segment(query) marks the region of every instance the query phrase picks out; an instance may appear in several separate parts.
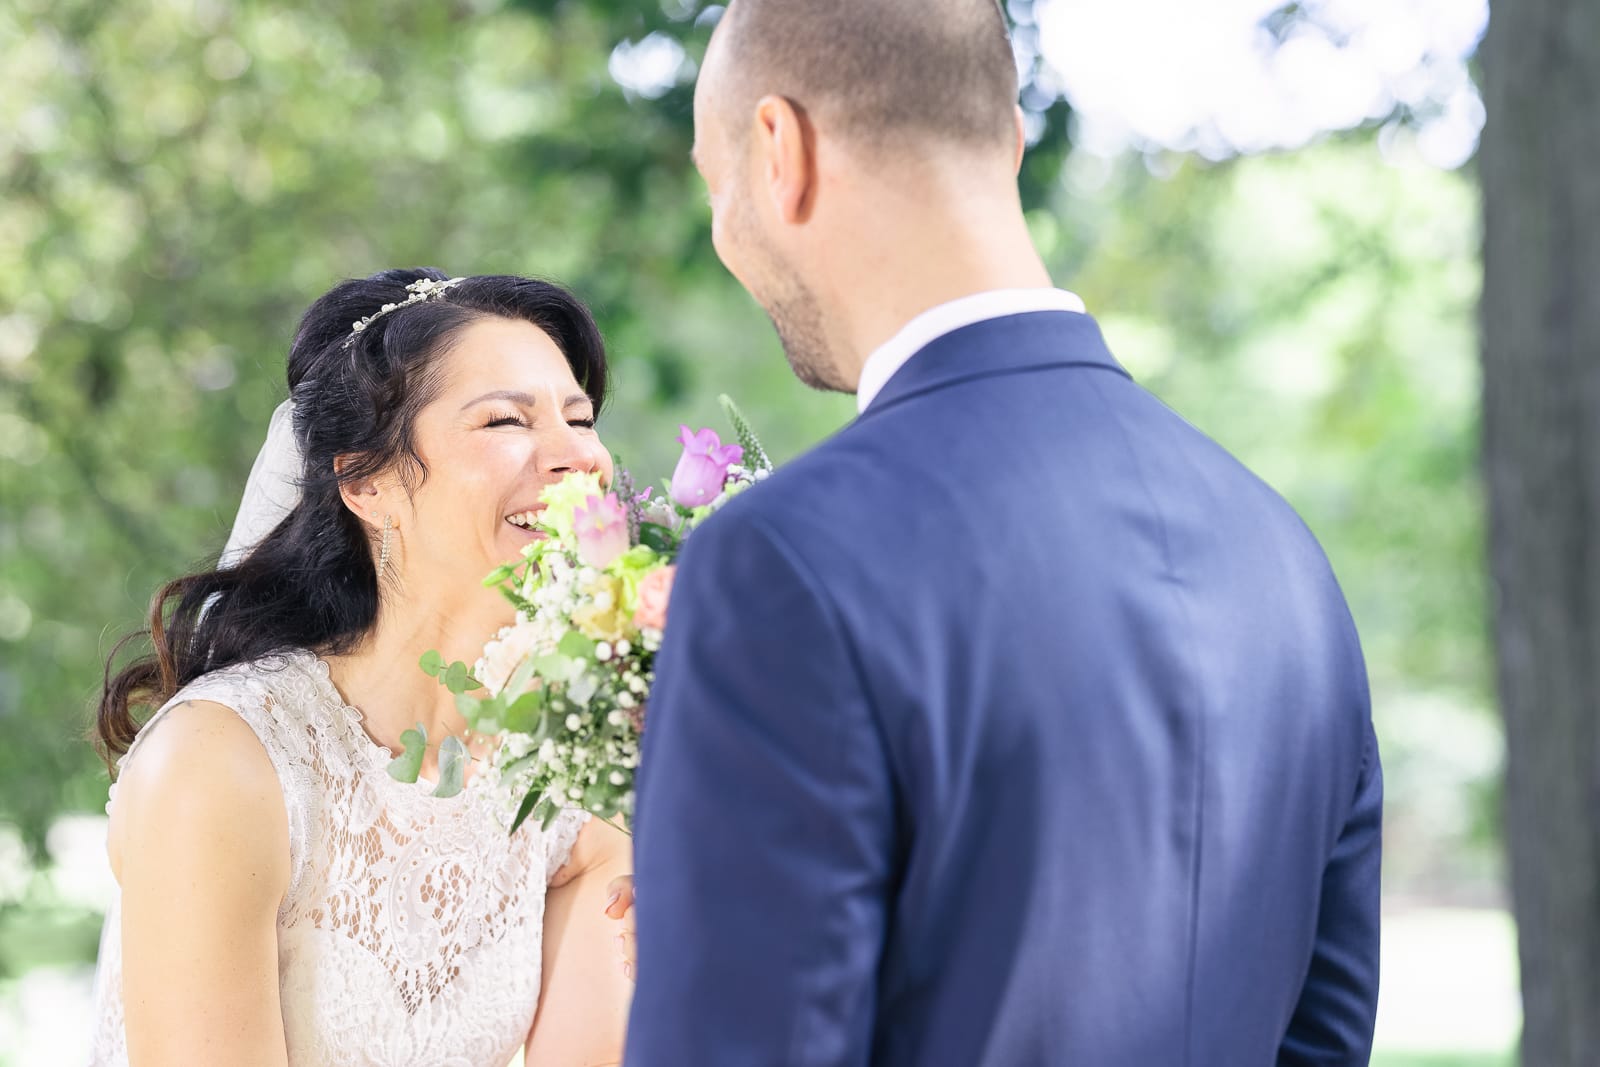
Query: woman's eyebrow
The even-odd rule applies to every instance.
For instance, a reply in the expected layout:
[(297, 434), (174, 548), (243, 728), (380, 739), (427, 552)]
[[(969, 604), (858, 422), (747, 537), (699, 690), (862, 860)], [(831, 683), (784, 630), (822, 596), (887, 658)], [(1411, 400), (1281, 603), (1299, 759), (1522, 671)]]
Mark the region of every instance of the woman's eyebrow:
[(461, 410), (464, 411), (478, 404), (492, 400), (506, 400), (525, 407), (530, 407), (536, 405), (536, 398), (531, 394), (524, 392), (512, 390), (497, 390), (482, 395), (469, 401), (463, 405)]
[[(461, 410), (465, 411), (479, 404), (493, 400), (504, 400), (526, 407), (535, 407), (538, 399), (532, 394), (516, 390), (496, 390), (474, 398), (462, 406)], [(569, 396), (563, 401), (562, 411), (580, 405), (592, 405), (593, 401), (587, 394), (577, 393)]]

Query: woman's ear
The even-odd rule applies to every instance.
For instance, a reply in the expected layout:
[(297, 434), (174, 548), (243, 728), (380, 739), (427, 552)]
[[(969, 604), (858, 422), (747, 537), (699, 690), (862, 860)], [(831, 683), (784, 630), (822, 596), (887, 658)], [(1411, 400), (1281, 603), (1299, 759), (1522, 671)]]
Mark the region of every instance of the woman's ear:
[[(346, 507), (373, 528), (381, 528), (391, 512), (376, 476), (340, 482), (340, 495)], [(334, 468), (336, 475), (342, 475), (356, 459), (351, 456), (335, 457)]]

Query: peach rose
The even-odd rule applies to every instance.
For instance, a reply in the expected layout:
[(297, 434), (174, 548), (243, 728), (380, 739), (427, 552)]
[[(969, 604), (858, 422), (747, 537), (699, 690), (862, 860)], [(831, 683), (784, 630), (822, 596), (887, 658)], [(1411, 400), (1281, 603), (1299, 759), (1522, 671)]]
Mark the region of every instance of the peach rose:
[(635, 624), (642, 628), (665, 630), (668, 605), (675, 573), (675, 566), (667, 565), (645, 575), (639, 582), (637, 606), (634, 618)]

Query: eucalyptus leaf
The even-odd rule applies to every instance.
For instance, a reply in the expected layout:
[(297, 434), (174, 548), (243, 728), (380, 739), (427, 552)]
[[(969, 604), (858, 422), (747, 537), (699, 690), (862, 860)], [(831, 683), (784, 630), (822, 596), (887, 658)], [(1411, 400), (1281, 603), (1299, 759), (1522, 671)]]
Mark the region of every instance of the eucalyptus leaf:
[(444, 661), (442, 655), (436, 650), (430, 649), (422, 655), (419, 665), (424, 672), (432, 677), (437, 677), (444, 668)]
[(466, 748), (459, 738), (452, 735), (445, 738), (440, 747), (439, 760), (439, 781), (431, 796), (442, 799), (452, 797), (460, 793), (464, 784), (464, 777), (468, 759)]
[(426, 728), (419, 722), (416, 729), (404, 731), (400, 739), (403, 746), (402, 754), (394, 758), (387, 766), (387, 773), (397, 781), (413, 784), (418, 780), (427, 742)]
[(538, 723), (545, 706), (545, 695), (543, 690), (533, 690), (519, 697), (509, 705), (504, 716), (504, 722), (507, 729), (520, 733), (530, 733)]
[(548, 683), (553, 682), (564, 682), (572, 675), (574, 666), (582, 666), (560, 654), (548, 654), (534, 659), (534, 671)]
[(482, 688), (482, 684), (471, 675), (465, 663), (457, 661), (448, 666), (442, 682), (450, 692), (457, 695), (472, 690)]
[(562, 638), (558, 646), (558, 651), (564, 656), (581, 660), (587, 659), (593, 656), (596, 648), (597, 642), (578, 631), (574, 630), (566, 633)]

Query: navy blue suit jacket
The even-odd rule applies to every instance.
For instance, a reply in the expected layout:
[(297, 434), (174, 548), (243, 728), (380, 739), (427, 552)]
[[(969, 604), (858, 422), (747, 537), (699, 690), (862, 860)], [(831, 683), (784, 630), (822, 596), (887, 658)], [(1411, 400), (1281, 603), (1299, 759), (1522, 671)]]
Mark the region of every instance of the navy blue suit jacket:
[(860, 420), (731, 504), (693, 536), (681, 561), (645, 737), (637, 818), (638, 984), (628, 1042), (629, 1067), (800, 1065), (1181, 1067), (1367, 1062), (1377, 993), (1381, 777), (1362, 658), (1347, 607), (1319, 545), (1283, 500), (1224, 451), (1133, 382), (1112, 358), (1089, 316), (1046, 312), (990, 320), (939, 338), (901, 369)]

